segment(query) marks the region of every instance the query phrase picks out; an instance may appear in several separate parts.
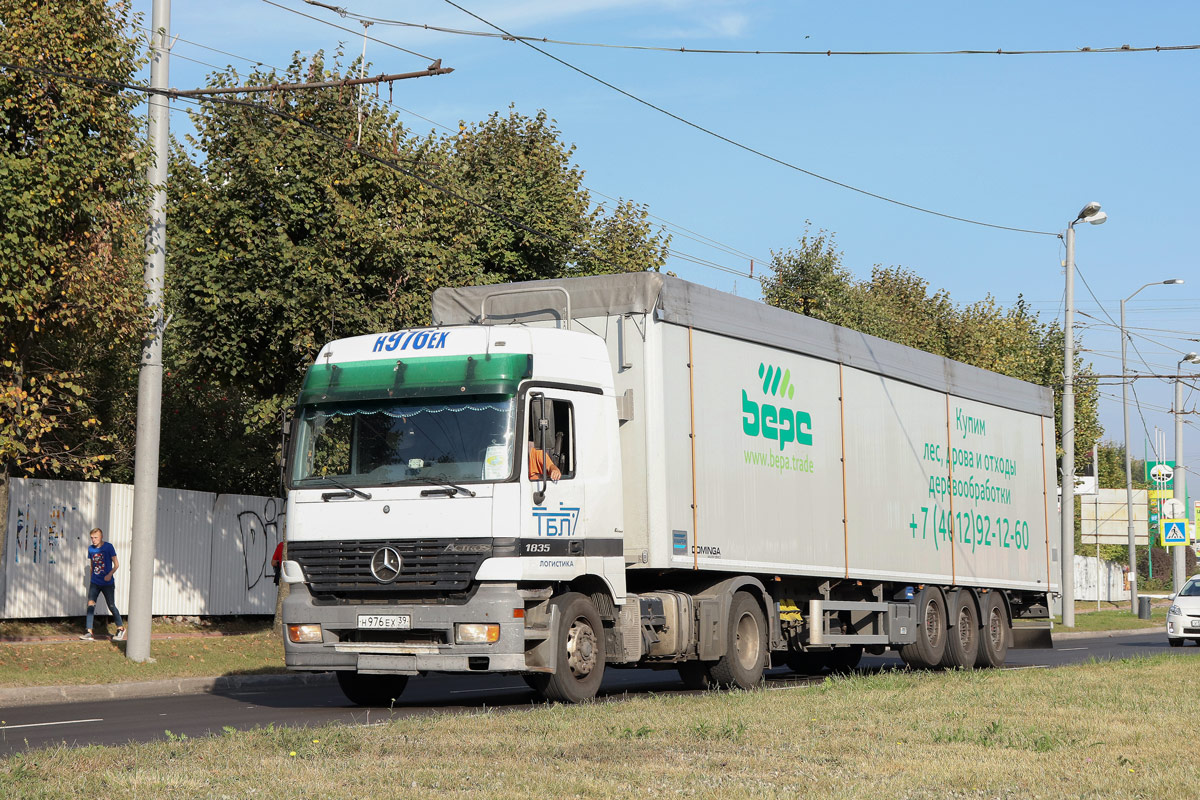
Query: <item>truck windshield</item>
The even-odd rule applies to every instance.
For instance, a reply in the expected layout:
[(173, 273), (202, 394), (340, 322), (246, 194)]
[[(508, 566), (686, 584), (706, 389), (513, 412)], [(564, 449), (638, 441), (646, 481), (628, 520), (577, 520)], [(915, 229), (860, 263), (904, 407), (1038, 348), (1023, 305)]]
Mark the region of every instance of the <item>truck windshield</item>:
[(293, 487), (332, 485), (332, 481), (358, 486), (417, 484), (444, 481), (459, 483), (507, 480), (514, 464), (515, 404), (512, 397), (495, 395), (447, 399), (377, 400), (306, 405), (301, 408), (291, 474)]

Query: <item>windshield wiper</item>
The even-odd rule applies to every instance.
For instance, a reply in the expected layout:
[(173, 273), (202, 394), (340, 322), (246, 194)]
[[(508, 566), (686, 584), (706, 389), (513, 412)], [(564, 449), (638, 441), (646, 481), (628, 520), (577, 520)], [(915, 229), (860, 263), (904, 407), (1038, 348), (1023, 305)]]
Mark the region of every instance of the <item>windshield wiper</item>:
[(331, 499), (340, 497), (345, 498), (356, 496), (366, 500), (370, 500), (372, 495), (361, 490), (347, 485), (330, 477), (325, 476), (321, 479), (333, 484), (344, 492), (326, 492), (321, 495), (323, 501), (327, 502)]
[(461, 492), (471, 497), (476, 497), (476, 492), (445, 480), (429, 477), (418, 478), (418, 482), (428, 484), (440, 486), (445, 488), (438, 490), (423, 490), (420, 496), (428, 496), (436, 494), (444, 493), (451, 497), (456, 495)]

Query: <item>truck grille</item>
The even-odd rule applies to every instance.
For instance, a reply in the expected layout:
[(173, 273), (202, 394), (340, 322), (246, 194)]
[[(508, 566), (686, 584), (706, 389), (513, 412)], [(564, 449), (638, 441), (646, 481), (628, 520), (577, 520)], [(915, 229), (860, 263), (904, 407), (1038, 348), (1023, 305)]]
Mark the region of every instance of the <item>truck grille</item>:
[[(423, 539), (419, 540), (376, 540), (356, 542), (288, 542), (288, 558), (299, 563), (303, 569), (306, 580), (313, 594), (341, 594), (427, 592), (455, 592), (465, 590), (470, 584), (483, 560), (493, 555), (492, 540)], [(390, 546), (399, 553), (402, 561), (400, 571), (394, 582), (382, 583), (372, 574), (371, 561), (376, 551)]]

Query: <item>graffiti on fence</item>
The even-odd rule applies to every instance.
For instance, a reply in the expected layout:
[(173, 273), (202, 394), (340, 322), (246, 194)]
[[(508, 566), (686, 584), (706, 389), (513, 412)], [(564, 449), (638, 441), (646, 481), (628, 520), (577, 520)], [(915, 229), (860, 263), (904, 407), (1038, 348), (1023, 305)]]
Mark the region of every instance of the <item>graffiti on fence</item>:
[(262, 514), (255, 511), (242, 511), (237, 516), (238, 520), (242, 555), (244, 560), (246, 587), (247, 592), (252, 591), (266, 575), (270, 557), (280, 539), (280, 524), (285, 513), (276, 498), (266, 498)]
[(58, 563), (58, 552), (64, 537), (62, 529), (64, 521), (69, 509), (65, 506), (55, 506), (50, 508), (49, 513), (50, 518), (44, 529), (39, 521), (32, 518), (30, 505), (23, 509), (17, 508), (13, 553), (14, 563), (21, 564), (23, 558), (28, 563), (38, 564), (44, 561), (48, 566)]

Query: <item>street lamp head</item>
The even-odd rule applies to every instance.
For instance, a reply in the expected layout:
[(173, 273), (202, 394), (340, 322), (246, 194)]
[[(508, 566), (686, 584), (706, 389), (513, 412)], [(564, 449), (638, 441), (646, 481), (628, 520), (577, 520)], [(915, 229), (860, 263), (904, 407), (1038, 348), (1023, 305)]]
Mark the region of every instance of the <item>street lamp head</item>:
[(1178, 278), (1161, 281), (1164, 285), (1177, 285), (1185, 283), (1184, 279)]
[(1200, 355), (1195, 352), (1190, 352), (1181, 359), (1179, 363), (1181, 364), (1185, 362), (1194, 364), (1196, 363), (1200, 363)]
[(1094, 201), (1087, 204), (1079, 213), (1075, 221), (1085, 220), (1100, 213), (1101, 205), (1099, 202)]
[(1099, 225), (1104, 223), (1107, 219), (1107, 213), (1100, 211), (1084, 218), (1084, 221), (1092, 225)]

